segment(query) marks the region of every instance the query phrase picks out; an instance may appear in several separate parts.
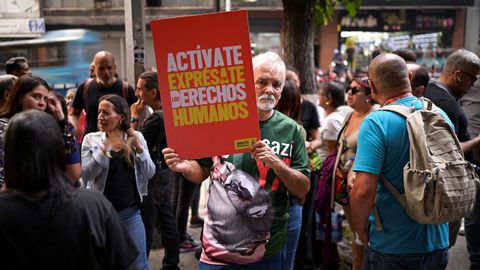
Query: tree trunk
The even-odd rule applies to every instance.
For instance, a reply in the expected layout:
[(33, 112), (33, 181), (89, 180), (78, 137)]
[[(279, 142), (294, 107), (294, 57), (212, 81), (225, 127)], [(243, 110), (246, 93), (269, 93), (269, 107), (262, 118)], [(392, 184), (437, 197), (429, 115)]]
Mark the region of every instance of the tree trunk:
[(315, 0), (282, 0), (284, 11), (285, 35), (285, 40), (284, 44), (285, 52), (284, 58), (287, 64), (288, 65), (294, 67), (299, 73), (299, 77), (301, 81), (301, 85), (300, 90), (302, 94), (311, 94), (315, 93), (314, 56), (314, 47), (315, 25), (314, 12)]

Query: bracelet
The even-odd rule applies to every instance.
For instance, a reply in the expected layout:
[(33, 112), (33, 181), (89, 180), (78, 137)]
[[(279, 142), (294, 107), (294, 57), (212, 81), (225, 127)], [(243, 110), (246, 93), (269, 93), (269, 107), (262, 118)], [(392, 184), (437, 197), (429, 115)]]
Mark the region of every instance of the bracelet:
[(131, 117), (130, 122), (130, 123), (134, 123), (139, 122), (139, 119), (134, 117)]

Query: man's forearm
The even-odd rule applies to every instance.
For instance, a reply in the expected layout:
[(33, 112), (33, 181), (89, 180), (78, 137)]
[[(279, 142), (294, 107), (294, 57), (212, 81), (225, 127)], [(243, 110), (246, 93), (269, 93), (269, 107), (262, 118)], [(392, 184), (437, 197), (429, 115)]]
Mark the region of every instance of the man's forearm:
[(181, 172), (182, 175), (191, 182), (200, 183), (206, 179), (209, 175), (209, 169), (200, 165), (197, 161), (193, 160), (189, 160), (185, 162), (189, 163), (188, 164)]
[(303, 198), (309, 190), (310, 186), (310, 182), (307, 176), (297, 170), (291, 168), (286, 165), (283, 161), (279, 160), (272, 168), (275, 172), (278, 177), (282, 182), (291, 194), (299, 198)]
[(480, 148), (480, 136), (478, 136), (468, 141), (464, 142), (461, 143), (461, 146), (464, 153), (468, 153), (476, 149)]
[(350, 204), (352, 215), (352, 222), (355, 229), (363, 243), (366, 244), (368, 243), (368, 230), (367, 232), (368, 217), (375, 204), (377, 176), (372, 174), (362, 172), (358, 172), (356, 176), (355, 183), (353, 186), (352, 192), (350, 196)]

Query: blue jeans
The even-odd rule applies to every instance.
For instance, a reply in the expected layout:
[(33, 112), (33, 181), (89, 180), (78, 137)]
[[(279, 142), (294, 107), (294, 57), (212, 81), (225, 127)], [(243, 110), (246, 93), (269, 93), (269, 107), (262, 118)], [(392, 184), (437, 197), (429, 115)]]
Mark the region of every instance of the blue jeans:
[(285, 269), (283, 263), (285, 259), (286, 246), (280, 252), (273, 256), (254, 263), (243, 265), (216, 265), (208, 264), (201, 262), (199, 264), (199, 269), (202, 270), (256, 270)]
[(123, 223), (131, 238), (135, 244), (139, 253), (137, 257), (130, 268), (136, 270), (150, 270), (150, 266), (148, 264), (146, 253), (146, 245), (145, 232), (144, 225), (141, 218), (140, 211), (137, 207), (129, 207), (122, 210), (118, 213)]
[(302, 209), (303, 207), (299, 204), (297, 199), (290, 197), (291, 203), (289, 207), (288, 233), (288, 241), (286, 247), (285, 259), (284, 264), (284, 268), (282, 269), (288, 270), (292, 270), (294, 265), (296, 251), (302, 226)]
[(365, 247), (365, 253), (364, 270), (382, 270), (386, 269), (393, 270), (402, 270), (406, 269), (419, 270), (442, 270), (446, 269), (449, 259), (449, 253), (448, 248), (444, 249), (436, 250), (427, 253), (409, 254), (386, 254), (375, 251), (368, 247)]

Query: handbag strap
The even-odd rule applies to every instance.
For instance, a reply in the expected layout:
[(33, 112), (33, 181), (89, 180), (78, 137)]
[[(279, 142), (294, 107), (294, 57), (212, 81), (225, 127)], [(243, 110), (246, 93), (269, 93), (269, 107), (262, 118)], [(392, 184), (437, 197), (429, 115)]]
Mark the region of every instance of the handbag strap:
[(332, 186), (332, 191), (330, 205), (332, 209), (334, 208), (335, 200), (335, 179), (336, 173), (335, 173), (339, 163), (341, 155), (343, 154), (343, 147), (345, 142), (344, 138), (344, 134), (353, 113), (354, 112), (350, 112), (345, 118), (344, 124), (340, 131), (339, 135), (337, 139), (337, 154), (335, 162), (333, 169), (332, 178), (332, 183), (331, 188)]

